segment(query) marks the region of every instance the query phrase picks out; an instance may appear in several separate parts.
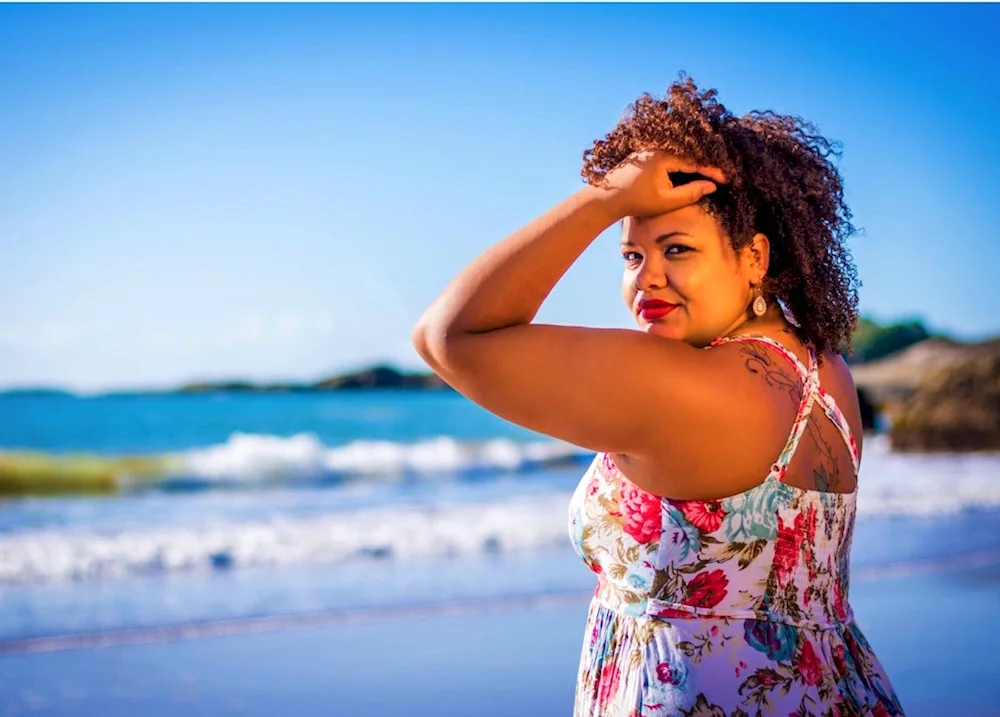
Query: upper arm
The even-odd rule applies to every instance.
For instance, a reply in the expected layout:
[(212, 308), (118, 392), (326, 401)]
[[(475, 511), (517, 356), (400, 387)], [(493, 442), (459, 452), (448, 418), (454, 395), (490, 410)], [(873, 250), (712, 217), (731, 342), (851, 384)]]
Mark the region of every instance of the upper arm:
[(483, 333), (431, 338), (415, 333), (415, 343), (428, 364), (450, 385), (476, 403), (513, 423), (591, 450), (647, 456), (670, 456), (680, 465), (700, 464), (720, 455), (719, 441), (752, 440), (761, 422), (740, 406), (760, 405), (762, 386), (731, 351), (704, 351), (681, 342), (636, 331), (528, 324)]

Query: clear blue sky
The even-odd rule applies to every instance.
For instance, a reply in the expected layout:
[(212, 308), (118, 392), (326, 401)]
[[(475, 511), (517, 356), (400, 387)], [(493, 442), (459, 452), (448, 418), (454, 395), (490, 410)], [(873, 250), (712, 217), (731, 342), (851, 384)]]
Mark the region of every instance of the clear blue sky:
[[(660, 95), (682, 69), (738, 113), (763, 108), (802, 115), (844, 146), (843, 172), (856, 223), (866, 231), (851, 242), (861, 277), (861, 310), (886, 320), (919, 315), (933, 328), (972, 338), (1000, 333), (1000, 204), (996, 197), (1000, 147), (999, 5), (709, 5), (3, 5), (0, 13), (0, 386), (53, 385), (83, 390), (165, 386), (198, 379), (310, 380), (377, 361), (422, 367), (409, 342), (410, 329), (422, 310), (467, 260), (580, 187), (581, 152), (613, 126), (628, 103), (644, 90)], [(556, 289), (539, 320), (601, 326), (632, 325), (618, 294), (621, 265), (611, 231), (596, 241)]]

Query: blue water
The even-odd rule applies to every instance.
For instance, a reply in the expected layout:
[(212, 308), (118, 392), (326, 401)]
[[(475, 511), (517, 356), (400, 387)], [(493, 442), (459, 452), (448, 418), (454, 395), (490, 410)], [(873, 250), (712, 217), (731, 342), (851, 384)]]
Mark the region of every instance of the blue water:
[(444, 435), (462, 439), (506, 437), (518, 440), (538, 440), (539, 435), (505, 422), (451, 391), (385, 391), (285, 394), (242, 394), (230, 393), (163, 395), (126, 394), (88, 397), (0, 394), (0, 449), (41, 449), (49, 452), (88, 451), (110, 454), (156, 453), (208, 446), (225, 442), (233, 432), (289, 437), (301, 433), (313, 433), (328, 446), (362, 440), (413, 442)]
[[(277, 615), (324, 614), (363, 608), (588, 591), (594, 579), (570, 550), (565, 517), (569, 497), (592, 454), (511, 425), (452, 392), (383, 392), (284, 395), (212, 394), (173, 396), (0, 396), (0, 450), (171, 456), (177, 468), (151, 485), (122, 478), (121, 491), (109, 496), (25, 497), (0, 501), (0, 647), (15, 648), (26, 640)], [(866, 441), (852, 564), (862, 577), (1000, 560), (1000, 456), (922, 457), (893, 455), (877, 437)]]

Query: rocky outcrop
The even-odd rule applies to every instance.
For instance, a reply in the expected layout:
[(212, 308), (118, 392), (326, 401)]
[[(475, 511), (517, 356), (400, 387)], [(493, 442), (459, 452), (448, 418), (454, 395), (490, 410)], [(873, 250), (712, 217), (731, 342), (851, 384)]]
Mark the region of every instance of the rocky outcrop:
[(314, 385), (317, 390), (369, 389), (376, 388), (411, 389), (435, 389), (448, 387), (436, 374), (404, 373), (390, 366), (376, 366), (371, 368), (356, 372), (329, 378)]
[(870, 401), (877, 406), (887, 407), (893, 404), (905, 401), (913, 395), (922, 381), (937, 371), (979, 354), (993, 345), (1000, 344), (1000, 339), (982, 343), (961, 343), (948, 339), (932, 338), (913, 345), (899, 352), (874, 362), (852, 365), (851, 369), (856, 386), (864, 391)]
[(970, 354), (931, 371), (921, 379), (912, 394), (890, 412), (890, 442), (894, 450), (922, 452), (1000, 450), (1000, 339), (976, 345)]
[(314, 383), (282, 383), (260, 384), (242, 381), (207, 382), (189, 383), (177, 389), (178, 393), (229, 392), (263, 392), (298, 393), (366, 389), (404, 389), (431, 390), (451, 388), (439, 377), (432, 373), (402, 372), (391, 366), (379, 365), (357, 371), (330, 377)]

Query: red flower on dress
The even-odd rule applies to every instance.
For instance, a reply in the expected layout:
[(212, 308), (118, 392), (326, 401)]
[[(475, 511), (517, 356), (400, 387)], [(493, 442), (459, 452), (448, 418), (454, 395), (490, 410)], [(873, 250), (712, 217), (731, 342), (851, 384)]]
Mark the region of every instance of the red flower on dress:
[(719, 501), (674, 501), (674, 505), (679, 509), (687, 520), (701, 531), (709, 533), (716, 532), (720, 528), (726, 514)]
[(890, 714), (888, 709), (881, 703), (875, 707), (873, 711), (873, 717), (889, 717)]
[(755, 674), (759, 682), (762, 686), (769, 687), (778, 683), (779, 679), (777, 674), (774, 670), (766, 669), (760, 669)]
[(822, 678), (822, 667), (820, 662), (811, 643), (804, 639), (798, 667), (799, 671), (807, 685), (814, 686), (818, 685)]
[(706, 571), (698, 574), (687, 584), (687, 596), (681, 601), (686, 605), (703, 608), (712, 608), (721, 602), (727, 593), (728, 580), (721, 568), (710, 572)]
[(835, 668), (840, 676), (845, 676), (848, 672), (848, 666), (845, 657), (845, 650), (843, 645), (838, 644), (834, 647), (833, 654)]
[(775, 576), (780, 586), (784, 586), (788, 584), (798, 565), (799, 558), (806, 533), (804, 522), (804, 514), (800, 512), (795, 517), (791, 525), (786, 524), (779, 514), (778, 519), (778, 534), (775, 542), (773, 563), (775, 571)]
[(648, 543), (660, 536), (662, 529), (662, 510), (660, 499), (639, 488), (629, 482), (622, 482), (621, 510), (625, 517), (624, 531), (634, 538), (640, 544)]
[(602, 670), (597, 687), (599, 699), (599, 705), (603, 709), (611, 699), (617, 691), (620, 677), (620, 668), (613, 663), (609, 663)]

